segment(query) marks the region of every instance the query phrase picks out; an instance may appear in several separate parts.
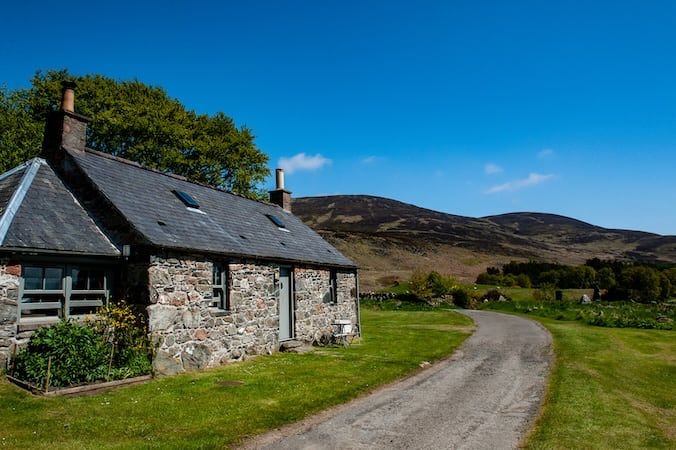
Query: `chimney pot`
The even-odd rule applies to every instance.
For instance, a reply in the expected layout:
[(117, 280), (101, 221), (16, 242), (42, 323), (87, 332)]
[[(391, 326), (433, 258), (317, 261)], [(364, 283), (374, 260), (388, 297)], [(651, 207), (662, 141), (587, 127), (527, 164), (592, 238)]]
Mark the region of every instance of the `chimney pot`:
[(270, 198), (270, 202), (277, 205), (281, 207), (286, 211), (291, 212), (291, 204), (292, 200), (291, 196), (291, 192), (286, 190), (284, 187), (284, 173), (283, 169), (278, 168), (276, 171), (276, 189), (269, 192)]
[(280, 168), (279, 168), (277, 169), (276, 170), (276, 189), (279, 190), (284, 190), (284, 170)]
[(72, 81), (66, 80), (62, 82), (62, 99), (61, 108), (63, 111), (74, 112), (74, 92), (76, 87), (76, 83)]
[(80, 152), (84, 152), (86, 143), (86, 134), (87, 124), (91, 119), (74, 112), (74, 91), (76, 87), (75, 83), (71, 81), (62, 81), (62, 90), (61, 109), (57, 111), (53, 111), (48, 115), (44, 133), (42, 154), (47, 159), (55, 161), (62, 161), (64, 157), (64, 149), (76, 151)]

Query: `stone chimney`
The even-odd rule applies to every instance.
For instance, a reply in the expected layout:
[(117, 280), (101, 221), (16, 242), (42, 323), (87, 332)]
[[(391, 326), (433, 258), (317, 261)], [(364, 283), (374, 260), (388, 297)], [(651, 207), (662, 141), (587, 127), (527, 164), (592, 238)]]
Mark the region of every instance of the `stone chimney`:
[(63, 159), (63, 149), (75, 151), (84, 152), (86, 139), (86, 128), (91, 119), (74, 112), (74, 95), (76, 84), (71, 81), (63, 81), (61, 109), (50, 113), (47, 118), (43, 143), (43, 155), (46, 159), (57, 160)]
[(283, 169), (279, 168), (276, 171), (276, 189), (269, 192), (270, 202), (277, 205), (281, 207), (286, 211), (291, 212), (291, 206), (292, 200), (290, 191), (285, 190), (284, 185), (284, 173)]

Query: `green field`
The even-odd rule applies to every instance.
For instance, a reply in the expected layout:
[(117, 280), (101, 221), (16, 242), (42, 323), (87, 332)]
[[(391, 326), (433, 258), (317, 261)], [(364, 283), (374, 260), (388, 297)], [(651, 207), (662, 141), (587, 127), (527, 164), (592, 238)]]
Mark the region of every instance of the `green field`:
[(471, 333), (472, 325), (468, 318), (451, 311), (379, 311), (364, 309), (362, 315), (364, 334), (362, 341), (347, 348), (339, 347), (321, 348), (306, 354), (275, 354), (196, 373), (160, 378), (147, 384), (117, 388), (106, 393), (75, 398), (50, 398), (36, 397), (4, 381), (0, 381), (0, 416), (3, 422), (0, 432), (0, 448), (30, 449), (173, 448), (222, 448), (236, 443), (241, 439), (303, 418), (315, 412), (337, 405), (414, 371), (425, 361), (433, 362), (451, 353)]
[[(453, 351), (472, 331), (469, 319), (453, 312), (394, 301), (381, 303), (382, 308), (364, 307), (363, 314), (364, 339), (348, 348), (338, 347), (321, 348), (306, 354), (275, 354), (200, 372), (158, 379), (146, 384), (115, 389), (106, 393), (74, 398), (50, 398), (36, 397), (2, 380), (0, 384), (0, 413), (4, 421), (0, 433), (0, 448), (221, 448), (234, 445), (241, 439), (300, 419), (318, 411), (344, 402), (416, 370), (422, 362), (439, 360)], [(599, 327), (568, 320), (559, 320), (527, 314), (549, 329), (553, 335), (556, 356), (545, 406), (525, 447), (534, 449), (641, 448), (676, 448), (676, 336), (673, 331)]]
[(603, 449), (676, 448), (676, 335), (673, 331), (603, 328), (579, 323), (537, 318), (553, 334), (556, 358), (545, 407), (528, 444), (529, 449)]

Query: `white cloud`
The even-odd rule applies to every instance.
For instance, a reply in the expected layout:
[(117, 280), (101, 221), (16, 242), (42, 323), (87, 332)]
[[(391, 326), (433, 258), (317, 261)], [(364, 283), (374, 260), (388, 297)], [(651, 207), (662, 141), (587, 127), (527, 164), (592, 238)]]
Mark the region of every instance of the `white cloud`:
[(374, 164), (382, 160), (383, 159), (382, 157), (374, 156), (370, 156), (362, 158), (361, 163), (364, 164), (368, 165), (370, 164)]
[(551, 158), (555, 156), (555, 153), (553, 149), (551, 149), (547, 148), (540, 151), (537, 155), (538, 159), (547, 159)]
[(501, 167), (497, 165), (492, 163), (489, 163), (485, 165), (485, 173), (489, 175), (500, 173), (504, 170)]
[(537, 185), (545, 182), (554, 177), (555, 176), (551, 174), (543, 175), (544, 174), (531, 173), (527, 178), (518, 180), (511, 181), (503, 184), (494, 186), (487, 190), (486, 193), (490, 194), (507, 191), (513, 191), (528, 187)]
[(304, 153), (300, 153), (288, 158), (283, 157), (279, 159), (279, 167), (285, 170), (289, 175), (296, 171), (303, 170), (311, 171), (320, 169), (325, 166), (331, 164), (332, 160), (325, 158), (320, 153), (313, 156), (309, 156)]

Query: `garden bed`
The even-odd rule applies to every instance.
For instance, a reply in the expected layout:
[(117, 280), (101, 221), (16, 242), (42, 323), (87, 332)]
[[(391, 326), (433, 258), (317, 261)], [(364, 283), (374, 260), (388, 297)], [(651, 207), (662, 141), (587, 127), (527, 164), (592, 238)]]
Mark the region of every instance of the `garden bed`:
[(154, 376), (148, 375), (105, 382), (95, 383), (59, 388), (61, 387), (53, 387), (45, 389), (36, 386), (6, 374), (8, 381), (23, 389), (27, 390), (36, 395), (47, 396), (75, 396), (92, 394), (101, 392), (115, 387), (134, 384), (143, 383), (151, 380)]

